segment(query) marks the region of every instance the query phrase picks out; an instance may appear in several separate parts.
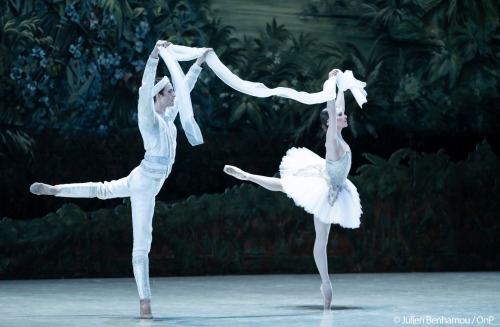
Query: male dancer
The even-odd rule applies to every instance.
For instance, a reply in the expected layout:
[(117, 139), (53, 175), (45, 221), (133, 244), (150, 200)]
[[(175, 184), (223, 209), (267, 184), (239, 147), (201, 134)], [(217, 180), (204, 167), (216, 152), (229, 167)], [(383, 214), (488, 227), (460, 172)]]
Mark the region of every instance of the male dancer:
[[(171, 171), (175, 158), (177, 130), (173, 122), (180, 108), (176, 103), (176, 95), (168, 77), (164, 77), (155, 84), (156, 71), (159, 59), (158, 55), (161, 47), (168, 47), (171, 43), (167, 41), (160, 40), (156, 44), (148, 59), (139, 91), (138, 110), (138, 123), (145, 150), (145, 156), (141, 163), (126, 177), (109, 182), (97, 182), (51, 185), (40, 183), (34, 183), (30, 188), (31, 193), (39, 195), (51, 195), (61, 197), (107, 199), (121, 197), (130, 197), (132, 209), (133, 237), (132, 264), (140, 300), (140, 317), (147, 319), (152, 319), (151, 304), (151, 295), (149, 281), (149, 262), (148, 257), (152, 240), (152, 221), (154, 212), (155, 198)], [(210, 48), (192, 65), (185, 78), (191, 92), (202, 69), (201, 65), (205, 60)]]

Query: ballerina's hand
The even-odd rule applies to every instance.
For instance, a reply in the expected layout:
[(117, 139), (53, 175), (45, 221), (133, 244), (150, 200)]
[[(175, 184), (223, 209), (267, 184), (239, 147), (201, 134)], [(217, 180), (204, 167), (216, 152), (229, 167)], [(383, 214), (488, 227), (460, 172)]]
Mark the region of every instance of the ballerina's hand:
[(338, 69), (333, 69), (333, 70), (329, 72), (329, 77), (336, 76), (339, 71), (340, 73), (340, 70)]
[(207, 48), (205, 52), (197, 59), (196, 63), (197, 63), (200, 67), (202, 63), (205, 62), (207, 56), (210, 51), (214, 51), (213, 50), (212, 48)]

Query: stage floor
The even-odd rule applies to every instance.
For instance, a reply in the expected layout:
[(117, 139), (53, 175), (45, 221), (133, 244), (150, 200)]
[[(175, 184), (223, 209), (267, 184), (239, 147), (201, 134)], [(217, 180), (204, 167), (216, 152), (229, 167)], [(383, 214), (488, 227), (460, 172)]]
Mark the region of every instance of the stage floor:
[(334, 296), (331, 311), (323, 312), (319, 275), (275, 275), (151, 278), (153, 320), (139, 320), (139, 303), (133, 278), (113, 279), (16, 280), (0, 280), (0, 327), (107, 326), (252, 326), (292, 327), (387, 326), (410, 325), (435, 326), (500, 326), (500, 272), (474, 272), (470, 273), (405, 273), (383, 274), (331, 274)]

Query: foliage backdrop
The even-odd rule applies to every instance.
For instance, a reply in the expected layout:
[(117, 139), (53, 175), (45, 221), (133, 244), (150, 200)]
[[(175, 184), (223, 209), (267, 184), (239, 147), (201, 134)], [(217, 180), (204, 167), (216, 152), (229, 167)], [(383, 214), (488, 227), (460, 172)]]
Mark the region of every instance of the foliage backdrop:
[[(39, 264), (46, 265), (51, 243), (54, 249), (82, 236), (87, 241), (73, 245), (84, 254), (76, 270), (68, 268), (75, 263), (62, 252), (58, 254), (61, 268), (47, 264), (44, 276), (96, 274), (115, 275), (111, 266), (90, 267), (90, 244), (116, 230), (113, 247), (129, 248), (127, 222), (114, 219), (95, 221), (96, 213), (107, 209), (105, 216), (127, 216), (122, 201), (77, 200), (82, 209), (64, 206), (76, 201), (42, 199), (26, 192), (35, 179), (53, 183), (120, 178), (139, 163), (143, 151), (136, 125), (136, 97), (145, 61), (157, 38), (169, 39), (177, 44), (212, 47), (231, 70), (244, 79), (264, 82), (268, 87), (287, 86), (306, 91), (318, 91), (331, 67), (352, 70), (357, 78), (367, 81), (368, 103), (359, 111), (349, 95), (347, 105), (350, 129), (345, 136), (355, 153), (352, 178), (360, 191), (364, 211), (362, 228), (354, 232), (336, 229), (332, 233), (333, 255), (348, 259), (341, 271), (498, 269), (499, 195), (499, 78), (500, 52), (499, 3), (493, 0), (456, 2), (444, 1), (335, 0), (309, 1), (302, 9), (302, 17), (330, 17), (334, 25), (336, 15), (348, 15), (366, 27), (366, 36), (374, 41), (368, 52), (354, 43), (340, 42), (322, 43), (311, 35), (293, 35), (276, 19), (265, 25), (258, 37), (235, 37), (234, 29), (212, 14), (210, 1), (154, 1), (48, 0), (40, 1), (10, 0), (1, 1), (0, 66), (0, 179), (3, 203), (0, 223), (2, 262), (0, 270), (10, 277), (20, 276), (18, 268), (33, 261), (27, 255), (44, 254)], [(291, 223), (279, 250), (263, 247), (268, 256), (294, 257), (288, 246), (301, 230), (292, 228), (303, 222), (304, 271), (314, 270), (310, 261), (312, 223), (289, 202), (275, 212), (261, 203), (281, 195), (257, 192), (258, 200), (248, 206), (246, 198), (233, 195), (232, 203), (220, 200), (239, 189), (224, 190), (238, 183), (220, 172), (224, 164), (235, 164), (258, 174), (273, 175), (285, 150), (291, 146), (307, 146), (322, 156), (324, 135), (318, 129), (319, 104), (306, 109), (301, 104), (278, 98), (258, 99), (236, 93), (218, 81), (209, 70), (204, 70), (192, 95), (197, 119), (207, 136), (205, 146), (190, 148), (180, 132), (177, 163), (158, 199), (160, 208), (165, 203), (189, 203), (188, 195), (223, 205), (202, 208), (193, 205), (181, 224), (174, 207), (169, 212), (169, 227), (154, 242), (175, 246), (161, 239), (172, 232), (180, 243), (194, 240), (185, 224), (206, 215), (222, 218), (216, 226), (199, 224), (199, 228), (214, 230), (219, 241), (224, 226), (234, 221), (255, 226), (274, 215)], [(257, 272), (267, 265), (240, 270), (235, 255), (247, 254), (243, 237), (233, 240), (228, 272)], [(51, 223), (65, 227), (67, 238), (61, 238), (40, 226)], [(225, 271), (198, 268), (161, 273), (220, 273)], [(276, 271), (296, 268), (277, 259), (272, 264)], [(259, 208), (251, 213), (229, 211), (229, 206)], [(268, 236), (282, 224), (269, 226)], [(249, 239), (261, 235), (250, 231)], [(169, 74), (162, 66), (160, 74)]]

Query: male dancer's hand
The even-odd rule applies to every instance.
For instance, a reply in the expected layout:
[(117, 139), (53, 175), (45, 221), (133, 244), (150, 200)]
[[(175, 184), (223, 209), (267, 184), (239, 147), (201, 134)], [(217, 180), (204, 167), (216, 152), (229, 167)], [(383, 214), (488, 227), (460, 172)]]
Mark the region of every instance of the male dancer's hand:
[(171, 42), (163, 40), (158, 40), (160, 41), (157, 41), (153, 50), (151, 53), (150, 57), (154, 59), (158, 59), (158, 55), (160, 47), (167, 47), (171, 44), (172, 44)]

